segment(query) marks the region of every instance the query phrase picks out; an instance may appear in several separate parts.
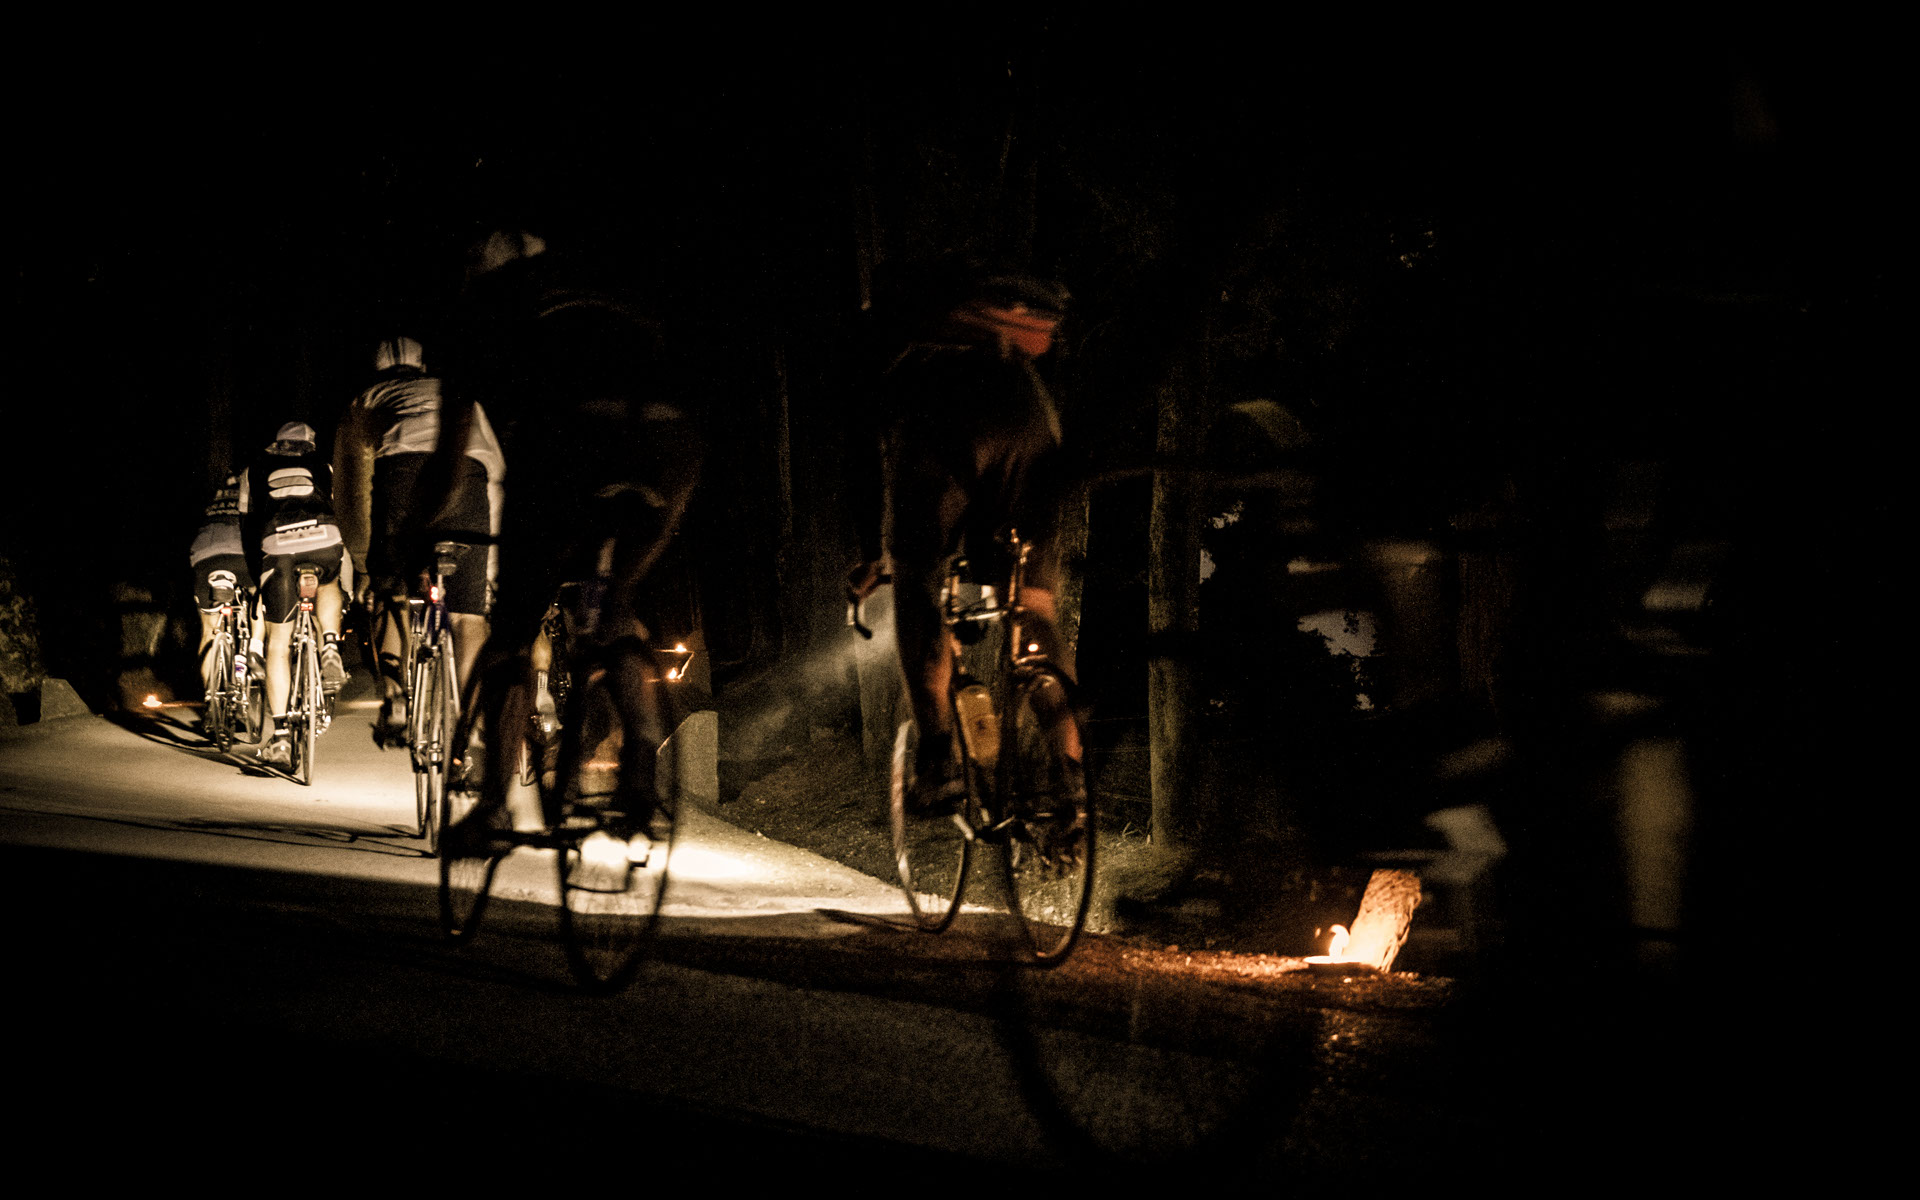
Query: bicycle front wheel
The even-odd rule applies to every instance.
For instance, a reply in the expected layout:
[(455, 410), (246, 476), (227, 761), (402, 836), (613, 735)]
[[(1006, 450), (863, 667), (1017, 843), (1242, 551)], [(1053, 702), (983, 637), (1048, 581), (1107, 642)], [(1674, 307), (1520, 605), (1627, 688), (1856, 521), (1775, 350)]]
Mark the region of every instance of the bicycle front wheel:
[(599, 672), (571, 692), (554, 788), (559, 789), (556, 866), (562, 903), (559, 912), (562, 938), (572, 970), (585, 988), (612, 991), (627, 983), (641, 963), (660, 923), (677, 826), (679, 798), (674, 793), (655, 797), (654, 780), (625, 780), (624, 730), (608, 689), (610, 681)]
[(898, 728), (893, 755), (890, 790), (890, 822), (897, 872), (914, 921), (925, 932), (942, 932), (953, 922), (962, 904), (973, 843), (955, 820), (956, 814), (977, 820), (978, 806), (971, 789), (977, 777), (956, 748), (956, 772), (968, 781), (968, 792), (925, 808), (916, 806), (913, 785), (918, 742), (918, 726), (910, 719)]
[(1022, 674), (1009, 701), (998, 774), (1001, 794), (1014, 821), (1002, 857), (1009, 908), (1023, 930), (1036, 964), (1055, 965), (1067, 956), (1084, 927), (1090, 909), (1096, 857), (1095, 814), (1079, 755), (1081, 742), (1064, 679), (1049, 668)]

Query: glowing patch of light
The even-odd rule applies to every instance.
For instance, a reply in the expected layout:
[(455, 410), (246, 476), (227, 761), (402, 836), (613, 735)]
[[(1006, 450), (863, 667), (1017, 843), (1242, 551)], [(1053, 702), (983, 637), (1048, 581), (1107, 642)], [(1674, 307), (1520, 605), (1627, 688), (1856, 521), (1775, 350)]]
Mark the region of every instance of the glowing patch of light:
[(150, 694), (142, 701), (143, 706), (150, 709), (155, 709), (160, 708), (162, 703), (157, 696), (158, 695)]
[(596, 869), (610, 872), (624, 870), (629, 864), (629, 847), (627, 842), (597, 830), (580, 844), (580, 853), (583, 862)]
[(670, 878), (711, 882), (758, 877), (763, 872), (752, 863), (738, 856), (697, 843), (682, 843), (674, 847), (669, 868)]
[(1313, 966), (1327, 966), (1348, 962), (1347, 951), (1350, 940), (1350, 932), (1342, 925), (1336, 924), (1332, 927), (1328, 954), (1308, 956), (1304, 961)]

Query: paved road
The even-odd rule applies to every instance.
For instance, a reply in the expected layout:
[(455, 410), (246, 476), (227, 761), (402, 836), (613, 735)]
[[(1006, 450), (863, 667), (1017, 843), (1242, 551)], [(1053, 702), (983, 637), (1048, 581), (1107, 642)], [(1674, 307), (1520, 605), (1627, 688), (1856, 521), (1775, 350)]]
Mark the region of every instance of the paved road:
[[(660, 1147), (760, 1164), (863, 1162), (908, 1170), (1011, 1163), (1025, 1169), (1391, 1176), (1410, 1170), (1475, 1179), (1517, 1127), (1531, 1147), (1586, 1134), (1560, 1109), (1511, 1100), (1550, 1078), (1461, 1012), (1447, 980), (1314, 977), (1286, 958), (1171, 953), (1092, 938), (1063, 970), (1042, 973), (1005, 966), (1000, 920), (977, 912), (942, 939), (904, 932), (897, 892), (846, 868), (695, 812), (682, 838), (661, 958), (622, 996), (585, 996), (572, 985), (554, 935), (551, 864), (521, 851), (502, 870), (499, 901), (472, 945), (452, 948), (437, 936), (433, 866), (409, 835), (412, 792), (402, 756), (373, 749), (365, 709), (350, 706), (324, 741), (314, 788), (264, 776), (200, 744), (186, 709), (121, 724), (81, 717), (25, 728), (0, 740), (0, 855), (16, 936), (15, 1028), (27, 1030), (24, 1081), (60, 1115), (77, 1105), (162, 1143), (207, 1134), (269, 1136), (297, 1114), (302, 1135), (405, 1156), (426, 1139), (474, 1130), (509, 1141), (557, 1134), (599, 1144), (640, 1127)], [(1580, 1066), (1562, 1053), (1552, 1074)]]

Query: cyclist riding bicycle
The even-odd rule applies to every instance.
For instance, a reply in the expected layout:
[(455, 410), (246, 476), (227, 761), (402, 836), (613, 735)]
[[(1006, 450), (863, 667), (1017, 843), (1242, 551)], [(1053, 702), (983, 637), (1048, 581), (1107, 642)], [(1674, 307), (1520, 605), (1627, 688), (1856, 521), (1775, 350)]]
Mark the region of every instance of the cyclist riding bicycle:
[(501, 448), (483, 409), (475, 409), (463, 455), (457, 467), (451, 511), (443, 522), (430, 522), (416, 493), (420, 477), (438, 442), (441, 411), (441, 381), (427, 372), (421, 344), (409, 336), (379, 342), (373, 358), (377, 379), (350, 402), (337, 430), (334, 459), (334, 508), (355, 570), (376, 599), (373, 630), (383, 697), (374, 737), (383, 745), (401, 744), (406, 728), (403, 669), (409, 647), (408, 595), (416, 591), (439, 540), (456, 543), (456, 569), (447, 579), (447, 608), (452, 617), (458, 691), (470, 699), (474, 668), (488, 633), (491, 540), (497, 532), (505, 472)]
[(263, 763), (285, 766), (292, 761), (288, 730), (283, 725), (291, 681), (290, 653), (294, 615), (299, 605), (297, 566), (310, 563), (321, 569), (314, 611), (324, 638), (320, 654), (323, 687), (329, 696), (338, 693), (348, 678), (339, 650), (343, 596), (338, 584), (342, 562), (342, 540), (331, 505), (331, 469), (317, 447), (314, 430), (303, 422), (288, 422), (241, 477), (239, 504), (245, 539), (253, 557), (265, 626), (267, 698), (275, 729), (258, 754)]
[[(202, 680), (208, 696), (212, 696), (221, 682), (213, 676), (216, 658), (214, 641), (218, 627), (221, 604), (236, 599), (243, 601), (255, 584), (243, 537), (240, 512), (241, 474), (229, 473), (211, 496), (190, 547), (189, 560), (201, 630), (199, 653)], [(232, 594), (225, 602), (219, 594), (223, 588)]]
[[(479, 803), (453, 839), (490, 826), (509, 799), (508, 782), (520, 771), (526, 731), (534, 715), (536, 645), (550, 606), (564, 583), (604, 581), (593, 637), (643, 647), (649, 632), (641, 616), (640, 585), (670, 543), (691, 496), (701, 460), (698, 438), (685, 412), (666, 398), (661, 339), (655, 322), (615, 292), (586, 285), (532, 235), (501, 231), (479, 245), (469, 271), (469, 282), (445, 346), (440, 441), (420, 495), (438, 497), (439, 522), (456, 507), (456, 460), (483, 412), (491, 418), (515, 479), (501, 511), (497, 592), (490, 637), (482, 654), (480, 699), (487, 757)], [(615, 801), (624, 812), (652, 812), (655, 753), (668, 732), (661, 678), (648, 653), (617, 656), (621, 676), (613, 689), (628, 736), (622, 739), (621, 786), (632, 793)], [(517, 831), (547, 829), (558, 814), (533, 811), (524, 804), (508, 810)]]
[(1060, 413), (1033, 362), (1048, 351), (1070, 296), (1056, 283), (1015, 274), (950, 266), (924, 286), (919, 312), (905, 314), (906, 344), (881, 377), (877, 419), (881, 426), (879, 522), (862, 530), (864, 559), (846, 577), (850, 597), (863, 600), (886, 574), (892, 575), (897, 649), (918, 733), (912, 801), (921, 810), (947, 802), (963, 789), (955, 771), (953, 718), (947, 700), (954, 667), (938, 605), (952, 559), (964, 550), (984, 580), (1005, 580), (995, 540), (1013, 526), (1032, 545), (1023, 590), (1023, 637), (1070, 679), (1075, 676), (1073, 654), (1057, 630), (1055, 599), (1060, 569), (1054, 528), (1064, 475)]

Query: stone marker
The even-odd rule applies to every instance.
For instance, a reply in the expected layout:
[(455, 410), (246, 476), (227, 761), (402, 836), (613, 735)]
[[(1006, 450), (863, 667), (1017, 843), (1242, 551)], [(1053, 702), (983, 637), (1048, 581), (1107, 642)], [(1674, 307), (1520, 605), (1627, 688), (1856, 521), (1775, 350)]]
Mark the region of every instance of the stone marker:
[(1413, 912), (1420, 902), (1421, 884), (1418, 874), (1410, 870), (1380, 869), (1372, 873), (1350, 932), (1350, 938), (1345, 953), (1346, 959), (1371, 965), (1382, 971), (1387, 971), (1407, 939)]
[(92, 715), (91, 710), (66, 680), (57, 678), (47, 678), (40, 687), (40, 710), (39, 719), (43, 721), (67, 717)]
[(719, 798), (717, 759), (719, 723), (717, 712), (706, 710), (690, 714), (660, 746), (656, 762), (656, 787), (662, 796), (675, 794), (701, 805), (717, 805)]

